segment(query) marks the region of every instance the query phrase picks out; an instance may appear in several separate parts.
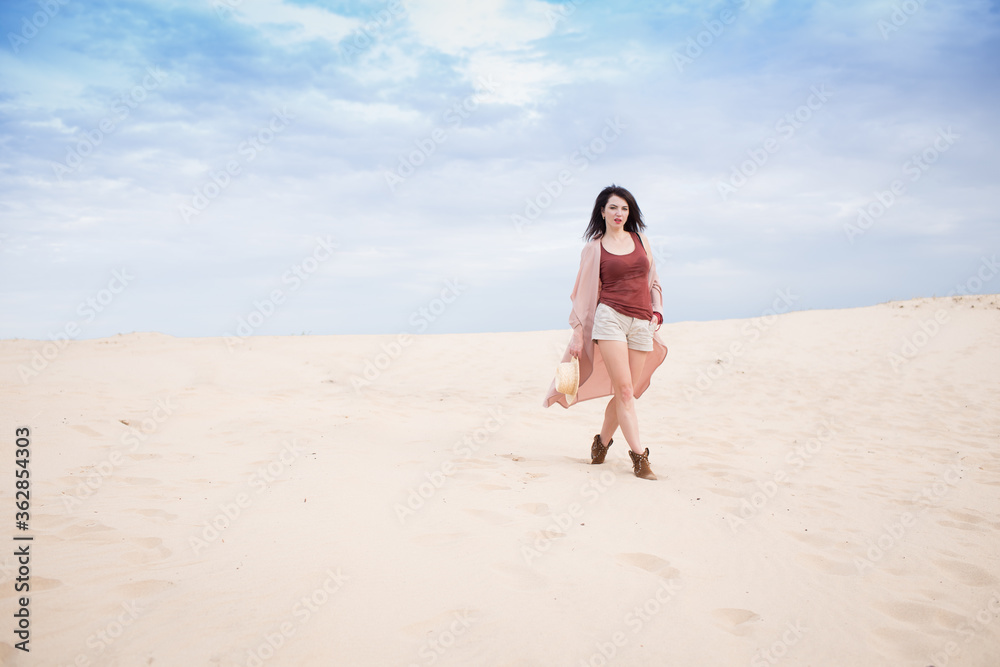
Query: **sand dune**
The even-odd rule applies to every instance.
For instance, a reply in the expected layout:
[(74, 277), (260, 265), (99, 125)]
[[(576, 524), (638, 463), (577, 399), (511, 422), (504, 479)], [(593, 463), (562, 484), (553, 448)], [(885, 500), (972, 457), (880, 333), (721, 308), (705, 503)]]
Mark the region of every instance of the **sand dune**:
[[(11, 528), (15, 427), (31, 428), (31, 653), (17, 651), (10, 619), (0, 637), (3, 665), (719, 665), (996, 667), (1000, 661), (1000, 296), (903, 301), (850, 310), (795, 312), (769, 319), (667, 324), (660, 330), (671, 351), (637, 406), (656, 482), (634, 478), (620, 433), (604, 466), (588, 466), (590, 445), (607, 399), (545, 409), (539, 407), (570, 331), (418, 336), (402, 346), (396, 336), (254, 337), (241, 342), (134, 334), (57, 346), (26, 340), (0, 341), (6, 455), (0, 465)], [(16, 560), (10, 547), (0, 559), (4, 609), (15, 610)]]

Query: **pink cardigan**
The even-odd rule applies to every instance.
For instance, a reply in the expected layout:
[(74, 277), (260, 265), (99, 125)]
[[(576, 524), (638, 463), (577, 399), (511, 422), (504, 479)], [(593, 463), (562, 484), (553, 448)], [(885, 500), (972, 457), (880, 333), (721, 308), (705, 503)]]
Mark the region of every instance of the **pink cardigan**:
[[(582, 250), (580, 269), (571, 295), (572, 307), (568, 322), (575, 330), (582, 327), (583, 348), (579, 358), (580, 382), (576, 403), (595, 398), (612, 395), (613, 388), (599, 348), (591, 338), (600, 288), (600, 272), (601, 242), (599, 237), (590, 241)], [(651, 376), (664, 360), (668, 349), (657, 333), (653, 333), (654, 350), (648, 354), (642, 372), (633, 386), (634, 397), (640, 397), (650, 383)], [(649, 281), (652, 309), (662, 315), (662, 293), (653, 258), (647, 246), (646, 251), (650, 262)], [(556, 382), (554, 378), (543, 403), (543, 408), (557, 402), (565, 408), (569, 407), (566, 396), (556, 390)], [(568, 344), (561, 362), (571, 361)]]

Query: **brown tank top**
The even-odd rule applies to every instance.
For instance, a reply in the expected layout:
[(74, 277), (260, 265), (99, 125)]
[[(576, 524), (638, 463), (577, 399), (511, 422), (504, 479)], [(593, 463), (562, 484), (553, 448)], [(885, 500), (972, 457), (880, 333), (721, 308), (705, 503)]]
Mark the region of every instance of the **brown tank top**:
[(617, 255), (609, 252), (601, 245), (600, 275), (601, 287), (598, 303), (604, 303), (625, 316), (651, 320), (653, 316), (648, 278), (649, 270), (649, 261), (641, 239), (635, 232), (631, 232), (635, 247), (632, 252), (626, 255)]

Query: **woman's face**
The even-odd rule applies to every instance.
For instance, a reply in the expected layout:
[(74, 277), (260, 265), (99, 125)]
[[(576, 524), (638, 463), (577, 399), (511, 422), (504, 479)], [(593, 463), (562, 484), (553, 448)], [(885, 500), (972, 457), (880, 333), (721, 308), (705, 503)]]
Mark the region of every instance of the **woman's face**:
[(629, 211), (627, 202), (616, 195), (612, 195), (608, 200), (603, 210), (603, 215), (606, 225), (606, 232), (613, 232), (621, 231), (629, 216)]

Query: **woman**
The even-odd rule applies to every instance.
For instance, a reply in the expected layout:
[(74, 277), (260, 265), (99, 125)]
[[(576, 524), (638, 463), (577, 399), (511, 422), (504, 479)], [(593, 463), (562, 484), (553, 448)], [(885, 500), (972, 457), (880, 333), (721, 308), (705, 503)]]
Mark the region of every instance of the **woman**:
[[(572, 307), (569, 320), (574, 332), (561, 361), (565, 362), (576, 356), (579, 360), (580, 380), (576, 402), (614, 394), (607, 406), (601, 432), (595, 435), (591, 449), (592, 464), (602, 464), (619, 425), (628, 444), (635, 474), (646, 479), (656, 479), (649, 466), (649, 449), (641, 447), (635, 403), (649, 385), (652, 373), (664, 360), (668, 350), (657, 334), (662, 321), (662, 294), (648, 240), (641, 230), (645, 227), (636, 200), (626, 189), (613, 185), (604, 189), (596, 199), (589, 225), (584, 235), (588, 243), (582, 251), (579, 272), (571, 295)], [(542, 405), (547, 407), (556, 401), (568, 409), (567, 396), (557, 391), (554, 380)]]

